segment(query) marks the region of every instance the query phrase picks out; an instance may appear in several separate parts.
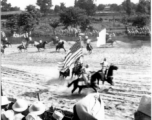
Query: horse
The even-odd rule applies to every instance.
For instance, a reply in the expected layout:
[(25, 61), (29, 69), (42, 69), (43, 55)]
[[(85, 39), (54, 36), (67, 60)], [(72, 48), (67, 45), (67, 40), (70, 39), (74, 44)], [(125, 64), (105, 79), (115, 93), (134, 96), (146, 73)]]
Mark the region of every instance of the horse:
[(69, 68), (64, 72), (60, 71), (59, 75), (59, 79), (62, 75), (63, 78), (67, 78), (65, 77), (70, 76), (70, 69)]
[(45, 45), (48, 43), (45, 41), (37, 45), (33, 45), (38, 49), (38, 52), (41, 48), (44, 49), (45, 49)]
[(77, 64), (72, 70), (72, 74), (71, 78), (73, 78), (73, 74), (74, 75), (78, 77), (82, 74), (82, 71), (81, 70), (83, 66), (81, 65), (83, 64)]
[(61, 48), (64, 49), (65, 53), (66, 51), (66, 49), (64, 47), (64, 41), (60, 42), (59, 41), (56, 47), (56, 52), (59, 48), (59, 52)]
[(10, 42), (3, 39), (2, 40), (3, 45), (8, 45), (8, 47), (13, 45), (10, 43)]
[(5, 48), (7, 48), (7, 46), (6, 45), (2, 45), (1, 50), (1, 52), (4, 56)]
[(91, 44), (87, 44), (86, 48), (89, 53), (91, 54), (92, 52), (93, 46), (92, 48)]
[(73, 85), (73, 90), (71, 91), (72, 93), (73, 94), (76, 89), (79, 88), (79, 94), (81, 93), (82, 89), (86, 88), (90, 88), (90, 87), (94, 89), (95, 92), (97, 92), (96, 88), (100, 89), (99, 84), (99, 80), (101, 80), (104, 85), (104, 83), (105, 81), (109, 83), (110, 85), (114, 85), (113, 80), (113, 70), (117, 70), (118, 68), (118, 67), (114, 65), (110, 65), (107, 76), (107, 79), (101, 79), (103, 78), (101, 72), (100, 74), (100, 70), (92, 74), (90, 79), (90, 83), (88, 85), (84, 84), (84, 82), (83, 78), (78, 78), (70, 83), (69, 83), (67, 87), (70, 87), (73, 83), (74, 87)]
[(27, 46), (20, 45), (17, 47), (19, 51), (22, 51), (24, 48), (24, 51), (27, 50)]

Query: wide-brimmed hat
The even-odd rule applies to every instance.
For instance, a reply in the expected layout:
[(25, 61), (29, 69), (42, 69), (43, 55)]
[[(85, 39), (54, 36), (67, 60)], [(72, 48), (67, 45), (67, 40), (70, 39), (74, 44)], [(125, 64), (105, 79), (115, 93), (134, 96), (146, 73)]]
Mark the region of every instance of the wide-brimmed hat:
[(29, 112), (32, 113), (37, 114), (35, 115), (40, 115), (44, 113), (45, 111), (45, 106), (42, 102), (38, 101), (34, 103), (29, 107)]
[(20, 113), (18, 115), (17, 113), (14, 117), (14, 120), (22, 120), (25, 116)]
[(18, 99), (13, 105), (12, 107), (14, 111), (18, 112), (22, 112), (26, 110), (28, 108), (28, 104), (27, 101), (26, 101), (22, 99)]
[(12, 102), (8, 99), (9, 98), (5, 96), (1, 96), (1, 101), (2, 99), (1, 106), (6, 105)]
[(13, 120), (14, 118), (14, 111), (12, 110), (9, 110), (5, 111), (2, 115), (1, 113), (1, 118), (5, 120), (5, 119), (8, 120)]
[(147, 95), (145, 95), (141, 98), (139, 106), (137, 111), (139, 111), (149, 116), (151, 116), (151, 96)]

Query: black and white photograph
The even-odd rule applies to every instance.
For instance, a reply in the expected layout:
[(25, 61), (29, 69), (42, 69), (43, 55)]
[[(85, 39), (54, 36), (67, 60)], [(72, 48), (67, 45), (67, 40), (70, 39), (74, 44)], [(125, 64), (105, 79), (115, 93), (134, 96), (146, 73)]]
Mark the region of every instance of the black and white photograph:
[(0, 39), (1, 37), (1, 120), (151, 120), (151, 0), (1, 0), (0, 4), (1, 8), (0, 14), (1, 32)]

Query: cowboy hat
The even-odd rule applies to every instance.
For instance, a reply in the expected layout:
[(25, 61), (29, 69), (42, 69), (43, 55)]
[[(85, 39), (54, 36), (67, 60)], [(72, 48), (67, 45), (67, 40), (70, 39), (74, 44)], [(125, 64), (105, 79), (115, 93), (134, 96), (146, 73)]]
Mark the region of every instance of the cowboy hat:
[(44, 113), (45, 111), (45, 106), (42, 102), (38, 101), (34, 103), (29, 107), (29, 112), (32, 113), (37, 114), (35, 115), (40, 115)]
[(40, 117), (32, 113), (30, 113), (26, 116), (26, 120), (32, 120), (30, 119), (35, 120), (42, 120)]
[(19, 113), (20, 114), (16, 114), (14, 117), (14, 120), (22, 120), (25, 116)]
[(85, 36), (86, 39), (88, 39), (88, 36)]
[(10, 103), (11, 103), (11, 100), (10, 102), (6, 96), (1, 96), (2, 101), (1, 106), (6, 105)]
[(28, 104), (27, 101), (26, 101), (22, 99), (18, 99), (13, 105), (12, 107), (14, 111), (18, 112), (22, 112), (26, 110), (28, 108)]
[(151, 96), (147, 95), (145, 95), (141, 98), (139, 106), (137, 111), (139, 111), (149, 116), (151, 116)]
[(2, 115), (1, 113), (1, 117), (3, 120), (7, 119), (5, 120), (13, 120), (14, 118), (14, 111), (12, 110), (9, 110), (5, 111)]

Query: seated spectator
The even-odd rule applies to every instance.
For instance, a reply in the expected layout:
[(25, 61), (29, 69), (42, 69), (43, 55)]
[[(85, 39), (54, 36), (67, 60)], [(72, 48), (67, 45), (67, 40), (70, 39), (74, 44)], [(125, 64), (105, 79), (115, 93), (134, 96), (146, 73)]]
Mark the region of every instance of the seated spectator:
[(1, 104), (1, 110), (4, 111), (8, 110), (8, 108), (11, 103), (11, 101), (5, 96), (1, 96), (2, 103)]
[(77, 103), (76, 104), (73, 109), (74, 113), (74, 115), (73, 120), (104, 120), (104, 104), (101, 97), (98, 93), (93, 93), (88, 95), (82, 99)]
[(1, 114), (1, 120), (14, 120), (14, 111), (10, 110), (8, 110), (2, 113)]
[(135, 113), (134, 115), (135, 119), (136, 120), (151, 120), (151, 96), (145, 95), (141, 98), (141, 99), (138, 109)]
[[(22, 99), (18, 99), (13, 105), (12, 108), (14, 111), (16, 116), (17, 114), (17, 118), (21, 116), (23, 117), (27, 115), (29, 113), (28, 109), (28, 105), (27, 101), (26, 101)], [(20, 114), (20, 115), (19, 116), (19, 114)]]
[(41, 116), (45, 111), (45, 106), (42, 102), (38, 101), (36, 101), (36, 102), (32, 104), (29, 108), (29, 113), (34, 114), (42, 118), (42, 116)]
[(29, 113), (26, 117), (26, 119), (24, 120), (42, 120), (40, 117), (32, 113)]

